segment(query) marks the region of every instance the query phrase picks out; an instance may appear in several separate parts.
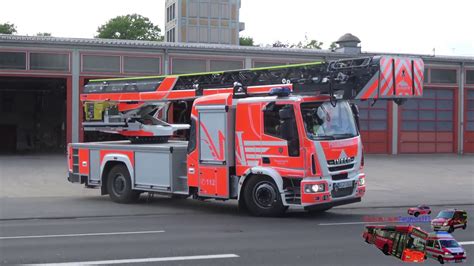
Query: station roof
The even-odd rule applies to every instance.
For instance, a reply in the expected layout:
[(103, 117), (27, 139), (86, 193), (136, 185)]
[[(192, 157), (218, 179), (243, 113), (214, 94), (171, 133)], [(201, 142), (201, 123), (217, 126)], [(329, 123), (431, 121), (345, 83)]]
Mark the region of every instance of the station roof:
[[(326, 58), (346, 58), (353, 55), (349, 55), (328, 50), (289, 48), (263, 47), (214, 44), (190, 43), (177, 43), (149, 41), (109, 39), (87, 38), (51, 37), (43, 36), (27, 36), (0, 34), (0, 47), (4, 45), (17, 46), (50, 46), (74, 49), (88, 48), (101, 49), (118, 49), (122, 48), (133, 49), (156, 49), (176, 51), (185, 51), (189, 53), (200, 51), (205, 52), (219, 52), (224, 53), (229, 52), (237, 54), (285, 55), (304, 56), (308, 56)], [(474, 57), (466, 56), (451, 56), (419, 54), (403, 54), (384, 52), (363, 52), (355, 56), (364, 56), (381, 54), (390, 55), (421, 56), (424, 60), (457, 63), (463, 62), (473, 64), (474, 62)]]

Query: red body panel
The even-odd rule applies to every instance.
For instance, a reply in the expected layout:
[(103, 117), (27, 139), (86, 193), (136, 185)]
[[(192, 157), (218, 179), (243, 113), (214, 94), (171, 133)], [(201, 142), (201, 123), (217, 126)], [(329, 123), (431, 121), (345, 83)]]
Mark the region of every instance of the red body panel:
[(83, 175), (89, 175), (89, 150), (87, 149), (79, 149), (79, 173)]

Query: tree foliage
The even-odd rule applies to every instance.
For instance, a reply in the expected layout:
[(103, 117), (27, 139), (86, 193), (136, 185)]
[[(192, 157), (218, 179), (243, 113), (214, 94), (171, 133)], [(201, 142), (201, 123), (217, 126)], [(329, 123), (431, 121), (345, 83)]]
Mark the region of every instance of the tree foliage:
[(336, 42), (332, 42), (329, 47), (329, 50), (334, 51), (337, 47), (337, 46)]
[(162, 41), (164, 36), (161, 36), (161, 30), (158, 26), (153, 24), (147, 17), (142, 16), (138, 14), (130, 14), (123, 16), (118, 16), (109, 20), (108, 22), (98, 28), (96, 38), (122, 39), (133, 40), (139, 40)]
[(48, 37), (52, 36), (52, 34), (47, 32), (40, 32), (36, 34), (36, 36), (43, 37)]
[(323, 42), (318, 41), (313, 39), (310, 40), (306, 38), (305, 39), (304, 41), (301, 41), (295, 44), (290, 44), (286, 42), (277, 41), (272, 44), (272, 47), (285, 48), (290, 48), (309, 49), (322, 49)]
[(16, 27), (14, 24), (11, 24), (7, 22), (7, 23), (0, 24), (0, 33), (3, 34), (13, 34), (17, 32)]
[(239, 44), (242, 46), (254, 46), (254, 41), (252, 37), (240, 37), (239, 40)]

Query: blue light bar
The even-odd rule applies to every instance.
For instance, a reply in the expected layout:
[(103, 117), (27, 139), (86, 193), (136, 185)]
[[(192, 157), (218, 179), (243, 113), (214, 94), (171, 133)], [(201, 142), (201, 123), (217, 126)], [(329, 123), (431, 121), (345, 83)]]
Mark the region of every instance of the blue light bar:
[(274, 96), (283, 97), (289, 96), (291, 94), (291, 90), (287, 87), (280, 87), (276, 88), (272, 88), (269, 93), (270, 96)]

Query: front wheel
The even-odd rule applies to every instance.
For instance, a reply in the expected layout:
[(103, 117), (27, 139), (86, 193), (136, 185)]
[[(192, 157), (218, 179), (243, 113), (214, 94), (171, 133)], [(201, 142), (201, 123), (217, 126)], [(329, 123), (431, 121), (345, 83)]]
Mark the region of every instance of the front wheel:
[(112, 201), (119, 203), (132, 203), (137, 201), (140, 195), (140, 192), (132, 190), (130, 174), (126, 166), (122, 164), (119, 164), (112, 167), (108, 174), (107, 185), (108, 192)]
[(281, 197), (278, 189), (274, 182), (270, 177), (264, 176), (253, 176), (244, 187), (244, 201), (248, 211), (253, 215), (258, 216), (278, 216), (283, 215), (287, 208), (283, 205)]
[(452, 226), (450, 226), (448, 230), (448, 233), (450, 233), (454, 232), (454, 227)]
[(415, 212), (414, 215), (416, 217), (420, 216), (419, 215), (419, 212)]
[(444, 261), (443, 257), (439, 256), (438, 255), (438, 260), (440, 264), (444, 264)]
[(467, 223), (465, 223), (462, 228), (464, 231), (467, 227)]

